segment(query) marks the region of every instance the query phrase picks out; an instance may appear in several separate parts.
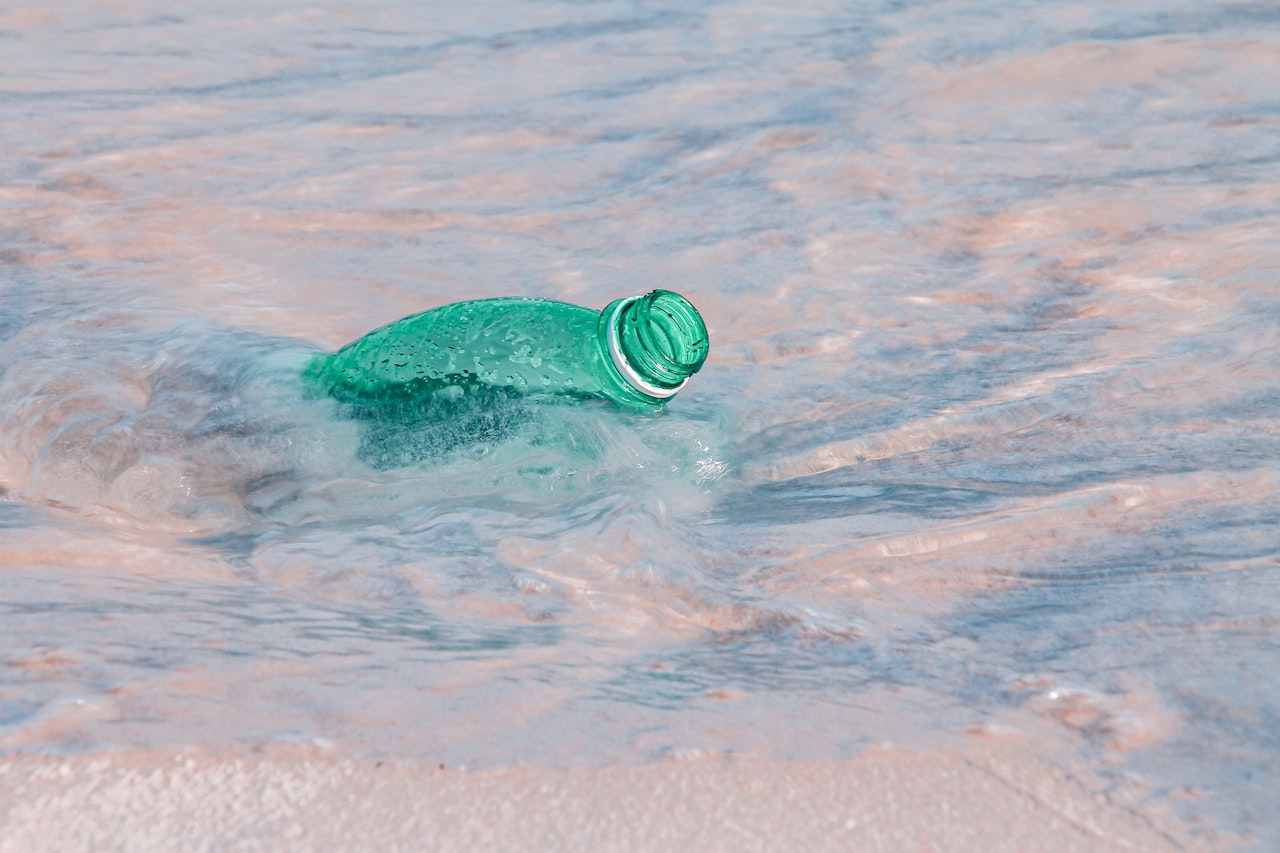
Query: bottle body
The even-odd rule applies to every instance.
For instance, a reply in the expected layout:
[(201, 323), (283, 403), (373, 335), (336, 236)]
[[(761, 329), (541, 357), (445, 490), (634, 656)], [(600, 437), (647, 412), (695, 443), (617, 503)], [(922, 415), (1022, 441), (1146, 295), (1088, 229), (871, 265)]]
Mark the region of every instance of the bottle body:
[(306, 379), (316, 390), (345, 402), (367, 406), (379, 404), (453, 402), (478, 389), (503, 395), (542, 395), (608, 399), (628, 407), (652, 407), (666, 402), (701, 365), (707, 353), (706, 329), (694, 307), (676, 293), (656, 291), (644, 296), (614, 301), (603, 311), (546, 299), (512, 297), (455, 303), (401, 319), (368, 334), (332, 354), (317, 357), (306, 369)]

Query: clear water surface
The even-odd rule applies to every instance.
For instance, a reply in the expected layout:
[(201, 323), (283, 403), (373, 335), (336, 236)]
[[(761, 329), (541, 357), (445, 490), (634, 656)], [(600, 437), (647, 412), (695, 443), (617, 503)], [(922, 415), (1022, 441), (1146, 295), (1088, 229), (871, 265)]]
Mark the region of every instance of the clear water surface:
[[(1238, 832), (1265, 848), (1280, 844), (1280, 332), (1280, 8), (1250, 2), (595, 2), (167, 4), (117, 1), (0, 10), (0, 750), (62, 753), (271, 745), (467, 764), (593, 765), (705, 754), (837, 758), (886, 742), (921, 748), (1019, 738), (1168, 804), (1211, 839)], [(595, 306), (660, 285), (688, 294), (709, 321), (711, 360), (661, 417), (634, 416), (605, 406), (536, 407), (510, 436), (404, 433), (404, 457), (369, 465), (358, 426), (297, 388), (297, 365), (396, 317), (462, 298), (533, 294)]]

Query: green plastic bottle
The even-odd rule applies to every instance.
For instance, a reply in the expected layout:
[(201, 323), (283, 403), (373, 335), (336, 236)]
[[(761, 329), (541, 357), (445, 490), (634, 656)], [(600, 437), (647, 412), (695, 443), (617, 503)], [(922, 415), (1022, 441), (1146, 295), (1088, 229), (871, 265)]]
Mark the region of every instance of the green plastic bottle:
[(602, 311), (553, 300), (513, 297), (458, 302), (407, 317), (376, 330), (330, 354), (315, 357), (303, 374), (312, 388), (341, 401), (363, 407), (444, 404), (444, 409), (468, 396), (503, 397), (537, 395), (577, 398), (603, 398), (629, 408), (650, 408), (665, 404), (700, 369), (708, 353), (708, 332), (696, 308), (684, 297), (668, 290), (655, 290), (645, 295), (615, 300)]

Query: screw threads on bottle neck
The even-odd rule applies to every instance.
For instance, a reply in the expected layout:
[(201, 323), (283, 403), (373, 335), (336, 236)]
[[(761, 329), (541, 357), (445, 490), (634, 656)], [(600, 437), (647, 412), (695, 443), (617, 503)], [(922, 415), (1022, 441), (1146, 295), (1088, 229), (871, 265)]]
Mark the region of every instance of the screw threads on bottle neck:
[(616, 301), (606, 311), (606, 333), (610, 357), (621, 376), (639, 392), (660, 401), (671, 397), (681, 389), (688, 378), (700, 369), (708, 354), (708, 334), (702, 319), (695, 307), (681, 295), (667, 290), (656, 290), (644, 295)]

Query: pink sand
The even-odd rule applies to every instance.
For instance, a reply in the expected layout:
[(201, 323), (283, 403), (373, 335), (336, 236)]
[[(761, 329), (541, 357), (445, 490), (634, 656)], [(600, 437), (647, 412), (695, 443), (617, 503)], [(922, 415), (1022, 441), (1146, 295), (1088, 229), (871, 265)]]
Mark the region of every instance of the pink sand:
[(774, 762), (692, 759), (635, 767), (558, 771), (519, 768), (473, 772), (430, 766), (284, 756), (224, 757), (123, 754), (66, 760), (23, 755), (0, 762), (0, 852), (151, 850), (669, 850), (1048, 851), (1154, 851), (1200, 849), (1168, 821), (1144, 812), (1115, 793), (1104, 794), (1099, 781), (1011, 751), (917, 754), (885, 749), (845, 761)]

